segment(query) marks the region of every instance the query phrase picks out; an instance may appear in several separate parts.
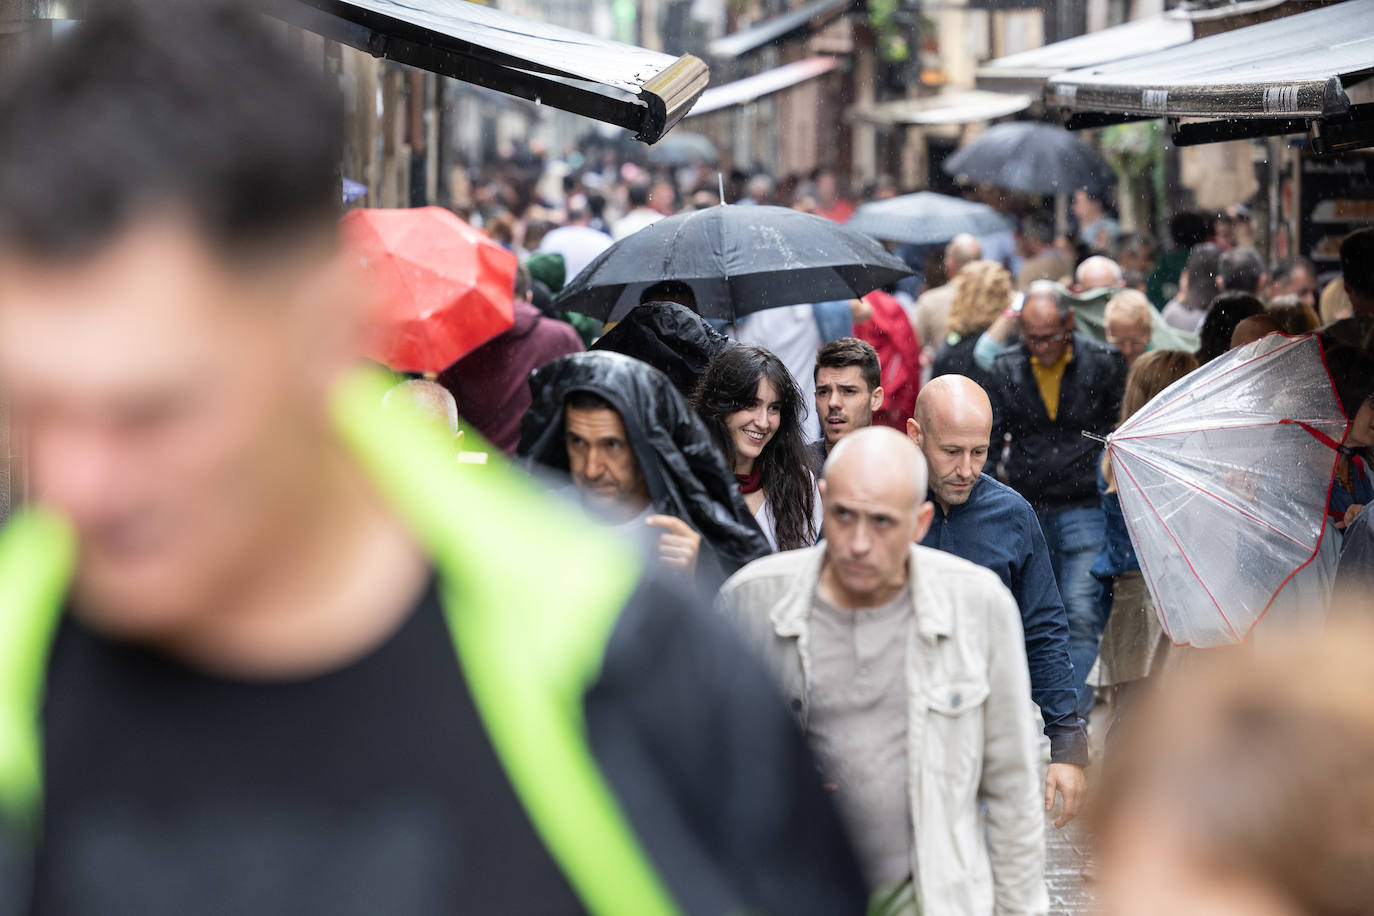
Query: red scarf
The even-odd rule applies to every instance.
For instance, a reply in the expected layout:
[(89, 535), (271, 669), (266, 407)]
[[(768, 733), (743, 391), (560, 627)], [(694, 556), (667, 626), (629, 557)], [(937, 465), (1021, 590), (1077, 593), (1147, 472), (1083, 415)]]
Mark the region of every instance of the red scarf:
[(756, 463), (750, 473), (744, 475), (736, 474), (735, 477), (740, 488), (741, 494), (749, 494), (760, 490), (762, 486), (762, 474), (761, 467)]

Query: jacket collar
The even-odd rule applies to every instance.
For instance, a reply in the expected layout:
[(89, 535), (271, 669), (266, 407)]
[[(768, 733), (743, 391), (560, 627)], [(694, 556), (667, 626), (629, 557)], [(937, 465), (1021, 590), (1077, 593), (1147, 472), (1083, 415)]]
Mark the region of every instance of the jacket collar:
[[(791, 586), (770, 611), (770, 621), (777, 636), (785, 638), (804, 638), (809, 630), (809, 619), (814, 607), (814, 600), (825, 558), (826, 541), (800, 552)], [(921, 576), (919, 558), (922, 548), (912, 543), (908, 553), (908, 565), (915, 622), (918, 634), (925, 639), (932, 641), (939, 637), (953, 635), (952, 608), (933, 578)]]

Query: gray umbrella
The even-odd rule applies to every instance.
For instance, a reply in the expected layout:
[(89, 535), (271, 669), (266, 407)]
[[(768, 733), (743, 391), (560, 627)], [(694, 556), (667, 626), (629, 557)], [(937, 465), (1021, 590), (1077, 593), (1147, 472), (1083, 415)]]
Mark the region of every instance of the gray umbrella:
[(670, 133), (649, 148), (648, 158), (651, 163), (676, 166), (699, 162), (705, 164), (716, 164), (719, 160), (719, 152), (714, 143), (704, 135), (688, 131), (677, 130)]
[(641, 293), (656, 282), (681, 281), (692, 288), (701, 317), (732, 319), (755, 311), (785, 305), (854, 298), (910, 275), (910, 269), (873, 239), (827, 219), (782, 207), (726, 205), (682, 213), (659, 221), (613, 244), (571, 281), (554, 302), (558, 308), (617, 321), (639, 304)]
[(914, 245), (933, 245), (946, 243), (961, 233), (983, 236), (1014, 229), (1014, 221), (986, 205), (936, 193), (923, 191), (861, 205), (847, 223), (848, 227), (881, 240)]
[(1101, 155), (1068, 131), (1057, 126), (1037, 122), (1021, 121), (995, 125), (944, 162), (944, 171), (962, 181), (986, 184), (1006, 190), (1045, 195), (1071, 192), (1083, 188), (1098, 193), (1116, 182), (1115, 175)]

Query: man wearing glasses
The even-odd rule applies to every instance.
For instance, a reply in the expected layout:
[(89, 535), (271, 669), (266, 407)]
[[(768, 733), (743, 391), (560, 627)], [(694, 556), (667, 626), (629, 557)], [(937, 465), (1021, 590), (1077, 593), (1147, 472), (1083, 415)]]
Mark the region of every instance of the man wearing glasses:
[(998, 353), (989, 378), (989, 393), (994, 411), (993, 443), (1010, 440), (1005, 466), (1007, 482), (1036, 509), (1068, 617), (1070, 655), (1073, 662), (1081, 716), (1091, 713), (1092, 691), (1083, 683), (1096, 657), (1103, 623), (1097, 583), (1088, 573), (1104, 539), (1104, 521), (1097, 504), (1096, 469), (1101, 445), (1082, 434), (1106, 435), (1116, 424), (1125, 381), (1126, 365), (1119, 351), (1074, 332), (1074, 311), (1054, 284), (1042, 282), (1030, 286), (1020, 316), (1023, 341)]

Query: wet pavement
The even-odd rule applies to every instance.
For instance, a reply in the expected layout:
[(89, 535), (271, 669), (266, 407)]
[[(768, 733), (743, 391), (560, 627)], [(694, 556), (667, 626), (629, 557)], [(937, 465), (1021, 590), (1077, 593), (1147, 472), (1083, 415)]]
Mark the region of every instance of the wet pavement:
[[(1084, 871), (1089, 865), (1089, 840), (1081, 819), (1073, 821), (1061, 830), (1055, 828), (1052, 815), (1046, 818), (1046, 879), (1050, 904), (1049, 912), (1055, 916), (1095, 916), (1100, 912), (1095, 905), (1090, 881), (1085, 878)], [(1108, 717), (1108, 706), (1100, 701), (1093, 711), (1089, 727), (1089, 741), (1094, 764), (1101, 760), (1101, 747), (1100, 736), (1106, 728)], [(1098, 767), (1095, 765), (1088, 770), (1089, 783), (1098, 776)]]

